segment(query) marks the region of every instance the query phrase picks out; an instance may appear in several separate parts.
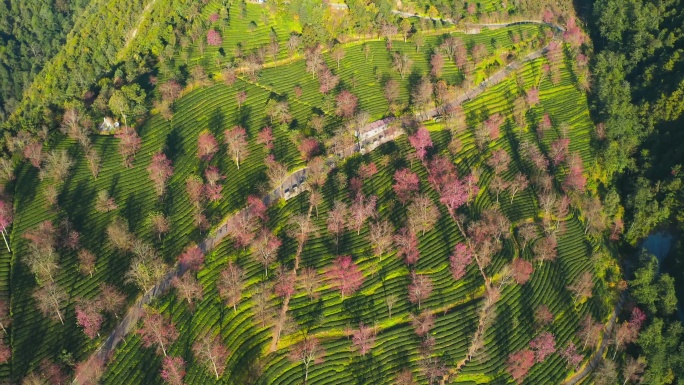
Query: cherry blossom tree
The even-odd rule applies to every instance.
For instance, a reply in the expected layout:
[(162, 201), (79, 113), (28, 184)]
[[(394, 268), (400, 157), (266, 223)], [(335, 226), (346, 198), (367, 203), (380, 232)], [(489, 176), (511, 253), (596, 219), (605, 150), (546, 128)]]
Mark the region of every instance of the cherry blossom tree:
[(444, 65), (445, 60), (443, 55), (438, 51), (431, 55), (430, 63), (431, 65), (431, 75), (437, 78), (441, 77)]
[(410, 265), (416, 264), (420, 256), (418, 246), (418, 239), (415, 233), (405, 226), (393, 237), (397, 248), (397, 255), (404, 258), (405, 262)]
[(416, 233), (421, 232), (423, 236), (426, 231), (430, 231), (439, 219), (439, 212), (436, 206), (430, 197), (425, 194), (421, 194), (415, 198), (413, 202), (407, 207), (408, 223), (412, 232)]
[(109, 212), (117, 209), (118, 207), (113, 197), (110, 196), (108, 190), (100, 190), (97, 194), (95, 203), (95, 207), (96, 211), (103, 213)]
[(249, 155), (247, 137), (246, 131), (242, 126), (236, 126), (231, 129), (224, 131), (224, 138), (227, 145), (228, 149), (235, 161), (238, 171), (240, 168), (240, 161), (245, 158)]
[(517, 173), (514, 177), (512, 181), (509, 182), (508, 187), (508, 191), (511, 198), (510, 200), (511, 204), (512, 204), (515, 197), (518, 192), (523, 191), (529, 186), (529, 181), (525, 175), (521, 173)]
[(543, 332), (533, 339), (530, 343), (530, 348), (534, 351), (535, 355), (535, 361), (538, 363), (542, 362), (550, 355), (556, 351), (555, 343), (555, 339), (554, 335), (549, 332)]
[(79, 268), (82, 274), (92, 276), (95, 271), (96, 267), (96, 259), (95, 255), (91, 252), (87, 250), (83, 249), (78, 252), (77, 256), (79, 260)]
[(502, 149), (498, 149), (493, 151), (492, 150), (492, 154), (487, 160), (487, 164), (491, 167), (495, 174), (499, 175), (507, 170), (511, 160), (510, 156), (506, 150)]
[(471, 51), (471, 54), (475, 62), (480, 62), (487, 54), (487, 50), (486, 46), (482, 43), (477, 43), (479, 44), (474, 45)]
[(186, 368), (186, 363), (182, 357), (177, 357), (165, 356), (162, 362), (161, 377), (167, 384), (172, 385), (184, 385), (183, 379), (186, 373), (185, 366)]
[(100, 283), (100, 295), (98, 299), (100, 303), (101, 307), (104, 312), (109, 313), (113, 315), (118, 318), (117, 312), (122, 308), (125, 302), (126, 296), (123, 294), (113, 286), (109, 284), (105, 283)]
[(409, 301), (414, 304), (417, 304), (419, 310), (421, 307), (421, 303), (429, 298), (432, 292), (433, 288), (432, 280), (427, 275), (421, 274), (417, 274), (414, 272), (412, 272), (411, 277), (411, 282), (408, 288), (409, 297)]
[[(74, 381), (84, 385), (95, 385), (99, 384), (99, 380), (104, 373), (104, 369), (105, 363), (103, 358), (101, 358), (97, 355), (92, 355), (90, 359), (76, 364)], [(60, 382), (51, 382), (54, 383), (62, 383)]]
[(305, 369), (304, 384), (306, 384), (308, 380), (309, 368), (312, 363), (321, 363), (325, 355), (325, 351), (316, 337), (307, 337), (302, 341), (294, 345), (290, 348), (289, 357), (292, 362), (303, 362)]
[(238, 105), (238, 110), (240, 110), (242, 105), (247, 99), (247, 93), (243, 90), (239, 91), (238, 91), (235, 96), (237, 105)]
[(327, 94), (334, 89), (339, 83), (339, 76), (334, 75), (328, 67), (324, 67), (318, 72), (319, 76), (318, 78), (320, 84), (319, 88), (319, 92), (323, 94)]
[(428, 76), (424, 76), (416, 85), (413, 90), (411, 94), (412, 101), (415, 106), (419, 109), (426, 107), (432, 100), (434, 89), (433, 85)]
[(630, 356), (628, 356), (625, 362), (622, 373), (624, 381), (623, 385), (629, 382), (636, 384), (642, 383), (642, 375), (646, 367), (646, 361), (644, 357), (639, 357), (637, 360)]
[(214, 373), (215, 374), (217, 381), (223, 373), (227, 364), (227, 360), (230, 353), (221, 340), (220, 335), (213, 335), (209, 333), (194, 343), (192, 349), (195, 357), (202, 366)]
[(312, 137), (304, 138), (297, 147), (303, 160), (307, 162), (309, 161), (320, 152), (320, 144), (318, 140)]
[(500, 127), (504, 122), (504, 118), (501, 114), (497, 113), (490, 116), (483, 124), (486, 131), (490, 140), (497, 140), (500, 135)]
[(568, 174), (563, 182), (563, 186), (566, 191), (573, 191), (581, 193), (585, 191), (586, 184), (587, 178), (583, 174), (583, 170), (582, 161), (578, 154), (573, 154), (569, 162), (569, 170)]
[(535, 354), (529, 349), (524, 349), (510, 355), (509, 355), (507, 363), (507, 370), (508, 372), (518, 384), (522, 383), (528, 372), (535, 362)]
[(393, 230), (392, 225), (386, 220), (382, 220), (369, 224), (369, 231), (368, 235), (373, 252), (374, 255), (380, 258), (392, 248), (393, 244), (393, 235), (392, 237)]
[(511, 265), (513, 278), (517, 284), (522, 285), (526, 283), (529, 279), (531, 275), (534, 270), (532, 263), (521, 258), (516, 258)]
[(272, 128), (268, 126), (260, 130), (259, 134), (257, 136), (257, 142), (263, 145), (265, 149), (269, 151), (273, 150), (273, 143), (275, 139), (273, 135)]
[(358, 352), (362, 356), (364, 356), (371, 351), (375, 344), (375, 340), (377, 332), (376, 328), (365, 325), (363, 323), (359, 323), (359, 328), (351, 331), (352, 341), (352, 349)]
[(399, 82), (393, 79), (389, 79), (385, 84), (383, 88), (385, 98), (389, 106), (391, 106), (396, 103), (396, 102), (399, 97), (400, 93), (400, 87)]
[(576, 278), (574, 282), (567, 286), (567, 288), (573, 295), (573, 302), (575, 303), (585, 298), (591, 298), (594, 285), (594, 281), (591, 272), (586, 271), (580, 275)]
[(413, 65), (413, 61), (407, 54), (403, 54), (395, 52), (392, 57), (392, 68), (397, 71), (400, 75), (402, 80), (404, 80), (405, 76), (409, 73), (411, 68)]
[(569, 342), (566, 347), (559, 351), (559, 354), (566, 360), (567, 366), (575, 370), (579, 369), (579, 367), (585, 356), (578, 352), (577, 348), (573, 342)]
[(43, 146), (41, 142), (37, 141), (32, 141), (24, 146), (22, 153), (25, 159), (26, 159), (36, 168), (40, 169), (43, 158), (42, 150)]
[(296, 275), (294, 271), (286, 269), (281, 265), (277, 270), (276, 278), (274, 285), (274, 290), (275, 294), (282, 298), (286, 298), (290, 297), (295, 294), (296, 279)]
[(603, 325), (601, 323), (594, 321), (591, 315), (587, 315), (580, 323), (580, 329), (577, 334), (578, 338), (582, 341), (583, 345), (582, 349), (586, 349), (587, 346), (592, 347), (590, 348), (596, 347), (601, 337), (603, 329)]
[(194, 271), (198, 271), (204, 262), (204, 254), (201, 250), (196, 244), (185, 249), (185, 251), (178, 257), (178, 261), (180, 265), (189, 270)]
[(364, 278), (362, 273), (358, 266), (353, 262), (351, 256), (341, 256), (336, 259), (326, 273), (327, 278), (331, 281), (331, 285), (337, 290), (339, 290), (343, 300), (345, 296), (354, 294), (362, 285)]
[(425, 126), (421, 126), (414, 134), (409, 137), (409, 141), (415, 150), (417, 155), (420, 160), (425, 160), (428, 148), (432, 148), (433, 144), (429, 133)]
[(244, 285), (244, 281), (245, 275), (243, 270), (236, 264), (231, 261), (221, 273), (219, 280), (217, 282), (217, 287), (219, 292), (219, 296), (225, 301), (227, 305), (233, 307), (235, 313), (236, 312), (236, 308), (242, 296), (242, 292)]
[(320, 287), (320, 277), (317, 271), (313, 268), (303, 268), (305, 269), (300, 270), (297, 276), (298, 285), (303, 291), (310, 299), (316, 299), (320, 297), (318, 290)]
[(289, 174), (286, 166), (281, 163), (276, 161), (272, 154), (266, 157), (265, 163), (267, 168), (266, 173), (271, 185), (271, 188), (279, 190), (280, 196), (283, 196), (283, 185), (287, 178)]
[(328, 217), (326, 221), (327, 227), (329, 233), (334, 236), (334, 241), (337, 246), (339, 243), (339, 237), (341, 233), (343, 233), (347, 226), (347, 222), (349, 215), (349, 210), (347, 206), (344, 202), (340, 201), (335, 201), (332, 209), (328, 213)]
[(425, 337), (431, 331), (434, 326), (434, 315), (430, 311), (426, 310), (417, 315), (411, 315), (411, 322), (415, 332), (419, 337)]
[(499, 198), (500, 194), (508, 189), (510, 184), (509, 182), (505, 180), (499, 175), (495, 175), (492, 179), (489, 185), (489, 187), (495, 194), (496, 198), (496, 202), (498, 205), (499, 201)]
[(167, 356), (167, 347), (178, 338), (178, 333), (173, 323), (170, 319), (166, 319), (160, 312), (151, 308), (147, 308), (144, 313), (143, 318), (143, 326), (137, 331), (141, 336), (142, 342), (144, 347), (148, 348), (155, 345), (162, 351), (165, 357)]
[(537, 134), (540, 140), (543, 140), (544, 136), (544, 135), (552, 126), (552, 122), (548, 113), (545, 113), (542, 117), (542, 118), (537, 127)]
[(526, 92), (526, 100), (528, 105), (533, 106), (534, 106), (539, 103), (539, 89), (535, 87), (533, 87)]
[(266, 229), (263, 229), (251, 244), (252, 254), (256, 261), (260, 263), (265, 268), (265, 277), (268, 277), (268, 266), (275, 262), (279, 250), (282, 244), (282, 241), (270, 231)]
[(210, 161), (214, 155), (218, 150), (218, 144), (214, 136), (208, 131), (205, 131), (199, 134), (198, 141), (198, 159), (205, 161)]
[(538, 328), (542, 328), (552, 323), (554, 319), (554, 315), (550, 311), (546, 305), (539, 305), (535, 310), (534, 315), (535, 323)]
[(394, 385), (418, 385), (418, 384), (415, 379), (412, 372), (409, 368), (404, 368), (406, 369), (403, 369), (398, 373), (396, 378), (394, 382)]
[(568, 155), (569, 151), (569, 145), (570, 141), (569, 138), (561, 137), (551, 143), (549, 155), (554, 165), (558, 166), (564, 161)]
[(88, 338), (93, 339), (99, 335), (99, 331), (103, 323), (104, 319), (101, 313), (101, 305), (97, 301), (89, 300), (79, 300), (75, 308), (76, 320), (77, 325), (81, 327)]
[(350, 207), (349, 212), (348, 223), (351, 228), (357, 231), (357, 235), (360, 235), (360, 231), (366, 221), (375, 215), (377, 198), (374, 195), (368, 198), (359, 193)]
[(344, 118), (351, 118), (356, 111), (357, 106), (358, 102), (358, 98), (350, 92), (344, 89), (336, 98), (337, 107), (336, 108), (336, 114)]
[(4, 364), (8, 363), (10, 359), (12, 354), (12, 349), (3, 341), (5, 340), (0, 340), (0, 364)]
[(463, 243), (459, 243), (455, 245), (453, 255), (451, 255), (449, 259), (450, 263), (450, 270), (454, 279), (458, 280), (465, 276), (467, 266), (472, 262), (473, 256), (472, 249)]
[(557, 241), (555, 236), (551, 235), (539, 240), (535, 242), (532, 248), (533, 253), (535, 256), (535, 261), (539, 262), (540, 266), (546, 261), (552, 261), (556, 259), (557, 255)]
[(395, 182), (392, 187), (399, 200), (403, 205), (410, 201), (412, 197), (419, 189), (419, 179), (417, 175), (408, 169), (404, 168), (395, 172), (394, 177)]
[(161, 213), (157, 212), (158, 213), (152, 213), (149, 218), (149, 221), (152, 228), (152, 232), (156, 235), (160, 241), (163, 234), (167, 234), (170, 230), (170, 223), (168, 218)]
[(66, 304), (68, 297), (66, 292), (54, 282), (50, 281), (35, 290), (33, 294), (37, 306), (40, 311), (45, 317), (49, 317), (54, 320), (58, 320), (64, 325), (63, 313), (63, 309)]
[(173, 174), (173, 169), (170, 158), (169, 160), (164, 153), (159, 152), (153, 155), (151, 163), (147, 170), (155, 188), (155, 192), (157, 196), (162, 196), (166, 189), (166, 184), (168, 180)]
[(190, 309), (194, 309), (195, 302), (201, 300), (203, 297), (203, 287), (191, 273), (186, 273), (182, 277), (174, 276), (171, 281), (171, 285), (176, 289), (177, 295), (181, 301), (186, 301)]
[(219, 33), (213, 29), (209, 29), (207, 33), (207, 43), (212, 46), (216, 46), (217, 47), (222, 45), (222, 39)]
[(128, 168), (132, 167), (132, 162), (135, 155), (139, 150), (142, 142), (135, 129), (127, 126), (124, 126), (119, 133), (115, 134), (115, 138), (119, 139), (118, 148), (119, 152), (123, 159), (124, 166)]

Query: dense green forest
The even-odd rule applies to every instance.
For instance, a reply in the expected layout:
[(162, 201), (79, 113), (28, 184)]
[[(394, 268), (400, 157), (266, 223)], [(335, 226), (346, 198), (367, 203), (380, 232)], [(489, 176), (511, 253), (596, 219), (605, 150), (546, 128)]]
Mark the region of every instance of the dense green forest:
[[(630, 295), (647, 313), (646, 328), (638, 338), (636, 347), (627, 352), (635, 359), (642, 357), (647, 362), (645, 383), (654, 384), (682, 383), (684, 379), (684, 347), (682, 340), (681, 312), (676, 311), (675, 286), (680, 300), (684, 297), (684, 248), (682, 244), (684, 225), (684, 193), (682, 166), (684, 159), (684, 132), (682, 128), (684, 107), (684, 30), (684, 5), (681, 1), (599, 0), (594, 3), (592, 13), (585, 16), (590, 26), (595, 53), (593, 60), (593, 107), (596, 119), (599, 123), (595, 138), (597, 147), (602, 150), (604, 171), (603, 184), (607, 196), (619, 196), (625, 208), (624, 257), (630, 266), (626, 271), (630, 284)], [(665, 231), (675, 239), (667, 259), (659, 265), (656, 258), (640, 254), (637, 246), (653, 231)]]
[(62, 1), (16, 0), (0, 1), (0, 61), (0, 123), (4, 120), (13, 110), (22, 97), (24, 91), (32, 82), (34, 77), (44, 66), (61, 48), (65, 41), (66, 36), (72, 28), (88, 4), (88, 0)]

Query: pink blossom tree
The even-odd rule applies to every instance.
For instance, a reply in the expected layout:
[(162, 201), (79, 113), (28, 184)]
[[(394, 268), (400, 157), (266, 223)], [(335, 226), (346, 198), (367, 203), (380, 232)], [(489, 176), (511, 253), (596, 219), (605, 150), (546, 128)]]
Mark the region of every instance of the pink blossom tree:
[(485, 129), (489, 136), (489, 140), (497, 140), (500, 135), (500, 128), (504, 121), (504, 117), (501, 114), (497, 113), (492, 115), (483, 123)]
[(554, 335), (549, 332), (543, 332), (533, 339), (530, 343), (530, 348), (534, 351), (535, 357), (535, 361), (538, 363), (542, 362), (550, 355), (556, 351), (555, 343), (555, 339)]
[(353, 116), (356, 110), (358, 102), (358, 98), (350, 92), (346, 90), (344, 90), (337, 96), (336, 101), (337, 103), (336, 114), (344, 118), (349, 118)]
[(172, 385), (184, 385), (183, 379), (186, 373), (185, 367), (186, 363), (182, 357), (174, 357), (166, 356), (162, 362), (161, 377), (167, 384)]
[(208, 131), (205, 131), (199, 134), (198, 141), (198, 158), (204, 161), (210, 161), (214, 155), (218, 150), (218, 144), (214, 136)]
[(566, 360), (567, 366), (575, 370), (579, 369), (579, 367), (585, 356), (578, 352), (577, 348), (573, 342), (569, 342), (567, 346), (561, 350), (560, 350), (559, 354)]
[(354, 294), (361, 286), (364, 280), (363, 275), (360, 269), (352, 260), (351, 256), (341, 256), (336, 259), (326, 273), (327, 278), (331, 281), (331, 285), (337, 290), (339, 290), (343, 300), (345, 296)]
[(238, 170), (239, 170), (240, 166), (240, 161), (245, 158), (249, 155), (248, 146), (247, 135), (246, 130), (240, 126), (236, 126), (231, 129), (224, 131), (224, 138), (230, 152), (234, 160)]
[(82, 300), (76, 305), (75, 310), (77, 325), (81, 327), (88, 338), (93, 339), (99, 335), (99, 331), (103, 323), (104, 319), (101, 313), (101, 305), (95, 301), (89, 300)]
[(211, 335), (206, 335), (206, 336), (194, 343), (192, 348), (194, 355), (201, 365), (215, 374), (217, 381), (223, 373), (226, 367), (228, 356), (231, 354), (221, 340), (220, 335), (213, 336)]
[(235, 313), (236, 312), (236, 308), (241, 298), (244, 285), (244, 281), (245, 275), (243, 270), (236, 264), (231, 261), (223, 271), (221, 272), (219, 280), (217, 282), (217, 287), (220, 298), (224, 300), (228, 306), (233, 307)]
[(5, 201), (0, 199), (0, 232), (2, 236), (8, 251), (11, 252), (9, 244), (6, 237), (7, 229), (13, 222), (13, 210), (11, 205)]
[(434, 326), (434, 315), (430, 311), (426, 310), (417, 315), (411, 315), (411, 322), (415, 332), (419, 337), (423, 337), (427, 335), (431, 331)]
[(356, 351), (363, 356), (370, 352), (373, 347), (374, 347), (377, 330), (373, 327), (368, 326), (363, 324), (364, 323), (359, 323), (359, 328), (351, 331), (352, 339), (352, 349)]
[(263, 128), (262, 128), (257, 137), (257, 142), (263, 145), (266, 150), (271, 151), (273, 148), (273, 143), (275, 139), (273, 135), (272, 128), (268, 126)]
[(197, 245), (193, 245), (185, 249), (185, 250), (178, 258), (179, 264), (185, 268), (192, 271), (198, 271), (204, 262), (204, 254), (201, 250)]
[(282, 244), (282, 241), (270, 231), (264, 228), (251, 244), (252, 252), (252, 256), (265, 268), (265, 276), (268, 277), (268, 266), (275, 262), (279, 249)]
[(149, 176), (153, 183), (155, 188), (155, 192), (158, 197), (163, 195), (166, 189), (166, 184), (168, 180), (173, 174), (173, 168), (171, 164), (171, 160), (167, 158), (165, 154), (161, 152), (157, 152), (152, 158), (151, 164), (147, 169)]
[(397, 248), (397, 255), (404, 258), (405, 262), (410, 265), (416, 264), (420, 256), (418, 246), (418, 239), (415, 233), (411, 231), (408, 227), (404, 227), (393, 237)]
[(458, 243), (454, 248), (454, 252), (452, 256), (450, 256), (450, 270), (454, 279), (458, 280), (465, 276), (467, 266), (472, 262), (473, 256), (472, 249), (463, 243)]
[(316, 155), (320, 152), (320, 144), (318, 140), (312, 137), (308, 137), (310, 138), (305, 138), (301, 141), (297, 147), (300, 153), (303, 160), (307, 162), (309, 161)]
[(284, 298), (288, 298), (295, 294), (296, 279), (296, 275), (294, 271), (286, 269), (281, 266), (277, 271), (274, 287), (274, 291), (279, 297)]
[(132, 167), (132, 162), (135, 155), (139, 150), (142, 142), (135, 129), (128, 126), (124, 126), (119, 133), (115, 134), (115, 138), (119, 139), (118, 148), (124, 162), (124, 166), (128, 168)]
[(222, 39), (220, 35), (216, 30), (212, 29), (210, 29), (207, 33), (207, 43), (212, 46), (216, 46), (217, 47), (222, 45)]
[(529, 89), (526, 94), (526, 100), (528, 105), (533, 106), (534, 106), (539, 103), (540, 99), (539, 98), (539, 89), (535, 87)]
[(503, 149), (498, 149), (493, 151), (492, 150), (492, 154), (487, 160), (487, 164), (491, 167), (495, 174), (499, 175), (508, 169), (508, 167), (511, 161), (510, 155)]
[(428, 131), (425, 126), (421, 126), (414, 134), (409, 137), (409, 141), (415, 150), (417, 155), (420, 160), (425, 160), (427, 149), (432, 147), (433, 145), (430, 135)]
[(161, 313), (153, 309), (149, 308), (145, 312), (143, 318), (143, 326), (137, 331), (141, 336), (144, 347), (148, 348), (155, 345), (163, 352), (164, 356), (167, 356), (167, 347), (178, 338), (178, 333), (174, 325), (171, 320), (167, 320)]
[(521, 258), (516, 258), (511, 265), (512, 269), (513, 278), (517, 284), (522, 285), (526, 283), (529, 279), (534, 270), (532, 263)]
[(410, 302), (418, 305), (418, 309), (420, 310), (422, 302), (428, 299), (432, 292), (433, 288), (432, 280), (427, 275), (421, 274), (417, 274), (414, 272), (412, 272), (411, 277), (411, 282), (408, 287), (409, 299)]
[(541, 305), (535, 309), (534, 315), (535, 323), (538, 328), (542, 328), (552, 323), (554, 319), (554, 315), (550, 311), (546, 305)]
[(315, 337), (306, 337), (303, 341), (291, 346), (289, 354), (289, 359), (294, 362), (302, 362), (305, 368), (304, 383), (306, 385), (308, 380), (309, 368), (311, 364), (322, 362), (325, 355), (325, 351), (318, 339)]
[(399, 200), (403, 205), (410, 201), (412, 197), (419, 189), (419, 179), (417, 175), (408, 169), (404, 168), (395, 172), (394, 177), (395, 182), (392, 187)]
[(569, 162), (569, 170), (568, 174), (563, 182), (563, 186), (566, 191), (575, 191), (581, 193), (585, 191), (587, 179), (584, 175), (583, 170), (582, 161), (578, 154), (574, 154)]
[(552, 142), (550, 148), (549, 155), (554, 165), (558, 166), (564, 161), (568, 155), (570, 142), (569, 138), (562, 137)]
[(529, 349), (524, 349), (510, 355), (507, 362), (507, 370), (508, 372), (518, 384), (522, 383), (527, 374), (535, 362), (535, 354)]

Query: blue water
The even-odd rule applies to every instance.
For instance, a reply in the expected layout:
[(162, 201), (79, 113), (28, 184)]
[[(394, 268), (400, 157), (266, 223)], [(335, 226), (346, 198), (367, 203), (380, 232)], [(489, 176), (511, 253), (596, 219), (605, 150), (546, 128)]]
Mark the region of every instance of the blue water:
[(658, 232), (650, 235), (647, 238), (642, 244), (642, 247), (646, 249), (650, 253), (656, 256), (661, 266), (663, 262), (671, 248), (673, 238), (670, 234), (663, 232)]

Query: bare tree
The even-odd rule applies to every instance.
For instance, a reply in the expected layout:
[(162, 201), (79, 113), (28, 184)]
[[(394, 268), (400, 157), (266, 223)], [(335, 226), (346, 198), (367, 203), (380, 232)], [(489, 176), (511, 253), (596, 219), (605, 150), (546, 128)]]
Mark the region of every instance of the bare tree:
[(208, 369), (214, 372), (217, 381), (224, 372), (227, 363), (226, 361), (230, 353), (221, 340), (220, 335), (215, 336), (210, 333), (193, 344), (193, 353), (200, 363)]
[(45, 316), (59, 321), (64, 324), (63, 314), (62, 312), (68, 298), (67, 293), (56, 282), (48, 282), (48, 283), (39, 288), (34, 291), (33, 296), (41, 313)]
[(290, 350), (289, 357), (292, 362), (302, 362), (305, 367), (305, 371), (304, 384), (306, 384), (308, 380), (309, 368), (312, 363), (320, 363), (325, 355), (325, 351), (316, 337), (307, 337), (302, 341), (292, 346)]

